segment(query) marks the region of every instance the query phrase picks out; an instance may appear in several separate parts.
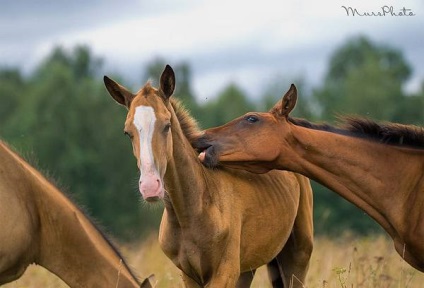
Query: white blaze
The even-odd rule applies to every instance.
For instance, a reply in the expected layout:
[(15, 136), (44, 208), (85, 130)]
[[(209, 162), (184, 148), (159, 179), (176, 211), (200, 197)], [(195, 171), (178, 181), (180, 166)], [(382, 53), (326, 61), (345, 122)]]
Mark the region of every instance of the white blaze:
[(154, 164), (154, 159), (153, 155), (152, 142), (156, 118), (153, 108), (149, 106), (139, 106), (135, 108), (135, 113), (133, 122), (135, 126), (138, 131), (140, 146), (140, 180), (142, 180), (145, 175), (150, 174), (158, 174), (156, 168)]

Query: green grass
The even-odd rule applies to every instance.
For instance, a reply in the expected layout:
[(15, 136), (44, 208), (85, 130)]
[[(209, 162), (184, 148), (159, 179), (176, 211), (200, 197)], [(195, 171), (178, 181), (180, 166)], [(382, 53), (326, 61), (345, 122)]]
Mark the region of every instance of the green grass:
[[(395, 251), (391, 240), (384, 236), (376, 236), (364, 238), (358, 238), (351, 236), (344, 236), (337, 239), (332, 239), (321, 237), (315, 239), (315, 245), (305, 286), (310, 288), (415, 288), (424, 287), (424, 274), (410, 267)], [(140, 277), (146, 277), (152, 273), (156, 275), (156, 287), (183, 287), (179, 271), (164, 255), (158, 245), (156, 235), (152, 235), (139, 244), (127, 245), (120, 248), (131, 266)], [(61, 280), (47, 271), (37, 266), (31, 266), (24, 275), (18, 280), (3, 286), (9, 288), (56, 288), (67, 287)], [(252, 287), (266, 288), (271, 287), (268, 281), (265, 267), (261, 267), (256, 274)]]

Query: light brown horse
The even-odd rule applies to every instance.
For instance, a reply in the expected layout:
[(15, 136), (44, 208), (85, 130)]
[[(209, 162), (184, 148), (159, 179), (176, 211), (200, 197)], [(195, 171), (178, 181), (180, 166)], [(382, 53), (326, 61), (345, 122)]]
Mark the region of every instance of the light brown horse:
[(19, 278), (31, 263), (42, 266), (59, 277), (71, 287), (127, 288), (144, 287), (152, 287), (147, 279), (141, 284), (135, 278), (118, 252), (102, 234), (79, 209), (54, 186), (49, 182), (36, 170), (0, 141), (0, 216), (1, 222), (0, 245), (0, 284), (10, 282)]
[(424, 272), (424, 129), (419, 127), (388, 123), (379, 124), (369, 120), (358, 118), (345, 118), (345, 127), (312, 124), (304, 120), (290, 118), (289, 114), (295, 106), (297, 99), (297, 89), (293, 84), (281, 101), (267, 113), (251, 112), (220, 127), (206, 130), (203, 136), (199, 138), (196, 145), (201, 152), (199, 157), (204, 164), (211, 167), (221, 164), (262, 174), (272, 169), (282, 169), (300, 173), (319, 182), (362, 209), (378, 222), (388, 233), (393, 238), (396, 250), (409, 264), (419, 270)]
[(198, 160), (196, 151), (191, 145), (191, 140), (200, 131), (195, 122), (178, 102), (171, 97), (175, 84), (175, 76), (171, 67), (167, 66), (161, 76), (159, 89), (154, 88), (148, 83), (135, 95), (117, 83), (105, 76), (105, 84), (112, 97), (120, 104), (129, 108), (124, 130), (130, 137), (140, 173), (139, 190), (145, 200), (152, 201), (163, 199), (165, 207), (159, 233), (159, 241), (163, 251), (183, 273), (183, 279), (187, 287), (249, 287), (256, 268), (268, 263), (268, 271), (274, 287), (296, 287), (302, 287), (307, 270), (313, 244), (312, 207), (312, 195), (309, 181), (306, 177), (288, 172), (274, 172), (263, 175), (257, 175), (238, 170), (223, 169), (207, 170)]

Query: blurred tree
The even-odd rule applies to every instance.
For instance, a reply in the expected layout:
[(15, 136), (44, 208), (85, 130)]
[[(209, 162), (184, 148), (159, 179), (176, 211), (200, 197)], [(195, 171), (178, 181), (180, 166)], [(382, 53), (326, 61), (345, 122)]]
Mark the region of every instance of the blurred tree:
[(311, 181), (314, 197), (314, 223), (315, 233), (321, 235), (339, 236), (347, 232), (354, 232), (355, 234), (384, 233), (384, 231), (370, 216), (334, 192), (314, 181)]
[(217, 97), (217, 98), (205, 104), (202, 108), (204, 112), (203, 112), (199, 118), (199, 122), (206, 128), (221, 125), (235, 118), (240, 116), (249, 111), (254, 111), (254, 106), (248, 99), (244, 92), (235, 84), (229, 84)]
[(409, 124), (424, 126), (424, 82), (422, 82), (420, 91), (417, 92), (404, 98), (402, 102), (398, 103), (398, 107), (393, 118), (395, 122), (399, 122)]
[(15, 113), (19, 105), (19, 96), (23, 94), (25, 90), (25, 81), (22, 76), (19, 70), (15, 69), (3, 68), (5, 69), (0, 70), (0, 133), (3, 137), (9, 137), (13, 135), (14, 131), (13, 127), (8, 122), (11, 116)]
[[(200, 114), (200, 108), (198, 104), (195, 96), (192, 89), (191, 84), (192, 78), (190, 65), (186, 62), (182, 62), (172, 66), (176, 76), (176, 89), (174, 94), (177, 98), (181, 100), (184, 105), (191, 113), (195, 118), (198, 118)], [(144, 83), (148, 80), (152, 81), (154, 86), (158, 87), (159, 83), (158, 83), (160, 76), (168, 62), (162, 58), (157, 58), (147, 64), (143, 77)]]
[[(159, 78), (162, 72), (163, 72), (166, 65), (169, 64), (164, 58), (158, 57), (152, 60), (146, 64), (146, 67), (142, 76), (142, 81), (141, 85), (148, 81), (151, 81), (153, 86), (158, 87), (159, 83)], [(176, 81), (178, 81), (177, 78)]]
[(411, 69), (404, 58), (401, 52), (393, 48), (383, 45), (378, 45), (363, 37), (358, 37), (351, 40), (337, 49), (330, 59), (329, 69), (323, 87), (317, 89), (314, 94), (320, 105), (322, 119), (334, 119), (335, 113), (346, 114), (354, 113), (382, 120), (393, 121), (398, 104), (403, 100), (404, 96), (402, 88), (411, 73)]

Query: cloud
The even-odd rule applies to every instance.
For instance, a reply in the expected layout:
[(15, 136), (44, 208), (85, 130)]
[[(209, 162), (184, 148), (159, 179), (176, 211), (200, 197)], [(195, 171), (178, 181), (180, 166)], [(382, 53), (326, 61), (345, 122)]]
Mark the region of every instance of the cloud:
[[(142, 66), (159, 55), (172, 63), (187, 60), (194, 69), (194, 88), (201, 98), (210, 97), (230, 81), (240, 83), (252, 96), (258, 94), (269, 78), (276, 74), (293, 75), (306, 74), (313, 86), (320, 82), (326, 69), (326, 64), (331, 53), (349, 37), (362, 34), (401, 49), (413, 65), (424, 61), (421, 51), (422, 34), (420, 30), (424, 23), (424, 17), (420, 17), (424, 8), (419, 0), (407, 0), (400, 2), (393, 0), (386, 0), (385, 5), (394, 5), (398, 10), (404, 6), (415, 10), (418, 16), (407, 18), (397, 17), (347, 17), (341, 5), (352, 6), (367, 10), (380, 9), (381, 4), (377, 1), (353, 0), (337, 0), (317, 1), (307, 0), (289, 1), (273, 0), (249, 1), (203, 0), (199, 1), (183, 0), (138, 1), (132, 0), (118, 1), (60, 1), (53, 4), (46, 0), (36, 3), (18, 0), (9, 2), (0, 12), (0, 64), (16, 64), (30, 70), (57, 45), (72, 47), (78, 44), (88, 44), (95, 54), (105, 59), (108, 68), (122, 73), (132, 81), (137, 81), (141, 75)], [(414, 82), (416, 87), (424, 75), (423, 67), (415, 66)]]

